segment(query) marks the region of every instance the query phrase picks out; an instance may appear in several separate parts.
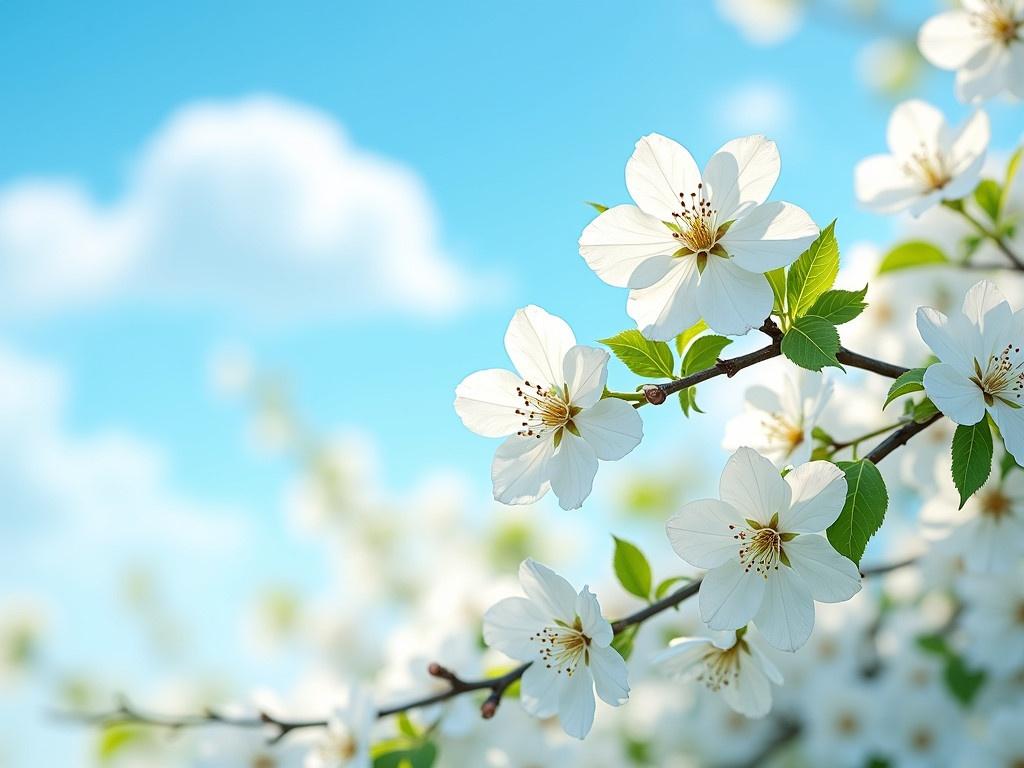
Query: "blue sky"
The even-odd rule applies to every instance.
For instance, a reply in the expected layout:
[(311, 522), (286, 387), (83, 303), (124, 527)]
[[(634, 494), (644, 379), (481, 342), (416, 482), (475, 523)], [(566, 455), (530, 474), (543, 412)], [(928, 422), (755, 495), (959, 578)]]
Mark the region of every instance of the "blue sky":
[[(569, 320), (582, 342), (629, 328), (624, 292), (602, 284), (578, 257), (575, 240), (593, 213), (582, 201), (625, 202), (623, 167), (637, 138), (655, 130), (681, 141), (702, 163), (719, 145), (741, 133), (765, 132), (779, 142), (784, 168), (774, 196), (805, 207), (820, 225), (838, 216), (841, 243), (885, 239), (891, 222), (856, 210), (851, 169), (859, 158), (884, 149), (884, 126), (891, 104), (866, 88), (856, 74), (855, 58), (868, 37), (856, 26), (814, 21), (783, 47), (753, 48), (715, 14), (712, 3), (676, 2), (379, 3), (292, 3), (277, 6), (230, 3), (128, 4), (34, 3), (5, 8), (0, 26), (0, 87), (5, 107), (0, 127), (0, 188), (28, 178), (72, 178), (101, 205), (120, 200), (141, 150), (175, 112), (199, 100), (231, 102), (260, 93), (315, 109), (341, 124), (355, 146), (400, 164), (418, 176), (434, 209), (442, 249), (459, 268), (499, 286), (477, 304), (443, 319), (388, 310), (284, 322), (206, 302), (156, 303), (131, 295), (41, 315), (4, 317), (3, 340), (29, 357), (57, 365), (68, 375), (68, 429), (81, 436), (115, 425), (162, 447), (172, 487), (189, 496), (241, 508), (261, 523), (266, 543), (279, 531), (279, 492), (288, 469), (253, 455), (244, 444), (245, 411), (211, 396), (206, 367), (212, 350), (228, 342), (245, 346), (262, 366), (288, 375), (297, 404), (310, 421), (325, 428), (356, 426), (376, 436), (389, 482), (403, 487), (439, 463), (463, 468), (485, 494), (493, 444), (463, 430), (451, 408), (454, 385), (470, 370), (506, 364), (501, 338), (514, 308), (534, 302)], [(968, 112), (953, 100), (950, 74), (929, 71), (919, 91), (958, 121)], [(897, 10), (911, 29), (935, 8), (932, 2), (907, 2)], [(995, 119), (994, 146), (1008, 146), (1012, 121)], [(666, 441), (679, 423), (651, 427)], [(393, 211), (393, 228), (409, 226), (401, 210)], [(623, 388), (632, 383), (623, 370), (612, 373)]]

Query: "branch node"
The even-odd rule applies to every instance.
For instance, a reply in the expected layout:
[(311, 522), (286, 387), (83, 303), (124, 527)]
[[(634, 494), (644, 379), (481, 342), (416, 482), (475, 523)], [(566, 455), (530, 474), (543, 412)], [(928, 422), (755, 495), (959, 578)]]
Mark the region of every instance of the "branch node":
[(500, 701), (500, 694), (496, 693), (492, 693), (483, 703), (481, 706), (481, 715), (483, 719), (490, 719), (494, 717), (498, 708)]
[(642, 392), (648, 403), (652, 405), (660, 405), (664, 403), (667, 397), (667, 396), (663, 389), (657, 385), (649, 384), (643, 386)]

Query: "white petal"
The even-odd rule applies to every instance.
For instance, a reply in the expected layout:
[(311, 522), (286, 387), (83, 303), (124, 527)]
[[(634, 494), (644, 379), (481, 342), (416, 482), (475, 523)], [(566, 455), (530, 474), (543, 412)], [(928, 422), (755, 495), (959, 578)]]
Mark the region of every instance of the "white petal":
[(784, 685), (783, 676), (775, 664), (760, 647), (760, 643), (753, 640), (752, 635), (748, 633), (747, 638), (748, 644), (751, 654), (763, 671), (768, 679), (777, 685)]
[(938, 147), (946, 125), (942, 112), (932, 105), (917, 99), (911, 99), (897, 105), (890, 116), (887, 132), (887, 141), (892, 152), (899, 159), (908, 158), (924, 149), (930, 151)]
[(579, 241), (579, 251), (589, 267), (605, 282), (616, 287), (645, 288), (663, 278), (673, 264), (672, 256), (680, 247), (679, 242), (661, 220), (644, 212), (632, 205), (619, 205), (604, 212), (584, 229)]
[(546, 493), (550, 484), (550, 461), (554, 453), (553, 441), (547, 435), (539, 439), (535, 437), (522, 437), (514, 435), (508, 438), (497, 450), (494, 457), (491, 473), (494, 499), (502, 503), (511, 505), (533, 503)]
[(827, 603), (841, 602), (849, 599), (861, 590), (861, 579), (859, 571), (852, 561), (837, 552), (823, 535), (812, 534), (799, 535), (791, 541), (784, 544), (784, 550), (792, 564), (792, 568), (803, 580), (814, 600)]
[(558, 709), (559, 719), (564, 731), (570, 736), (583, 740), (592, 728), (596, 707), (592, 674), (587, 666), (579, 665), (574, 673), (563, 682), (559, 697)]
[(689, 197), (690, 193), (695, 193), (701, 178), (698, 168), (689, 152), (676, 142), (664, 136), (653, 133), (640, 139), (626, 167), (626, 184), (631, 197), (643, 211), (663, 221), (672, 221), (672, 213), (680, 211), (680, 192)]
[(713, 646), (711, 640), (704, 638), (675, 638), (667, 649), (659, 653), (652, 659), (652, 663), (662, 669), (665, 674), (682, 681), (691, 681), (704, 669), (704, 657)]
[(796, 468), (786, 476), (785, 481), (791, 489), (791, 505), (780, 514), (781, 531), (801, 533), (822, 531), (836, 521), (846, 501), (847, 483), (843, 471), (829, 461), (812, 461)]
[(723, 686), (721, 690), (723, 698), (729, 706), (737, 712), (749, 718), (761, 718), (768, 714), (772, 705), (772, 695), (771, 686), (764, 672), (748, 659), (743, 662), (738, 676), (733, 685)]
[(560, 387), (563, 383), (563, 361), (566, 354), (576, 343), (572, 330), (565, 321), (534, 305), (517, 310), (505, 333), (505, 347), (510, 359), (522, 377), (535, 385)]
[(942, 413), (958, 424), (971, 425), (978, 423), (984, 416), (985, 410), (984, 396), (980, 388), (952, 366), (944, 363), (936, 363), (929, 367), (924, 374), (923, 383), (928, 396)]
[(738, 559), (730, 559), (720, 566), (709, 571), (703, 578), (699, 591), (698, 599), (701, 618), (712, 629), (721, 630), (738, 629), (748, 623), (759, 610), (765, 591), (765, 579), (754, 571), (748, 571), (739, 563)]
[(558, 498), (560, 507), (566, 510), (579, 508), (590, 493), (598, 465), (598, 460), (594, 450), (587, 441), (565, 430), (558, 450), (550, 461), (550, 486)]
[(591, 638), (592, 643), (602, 647), (608, 646), (613, 638), (613, 632), (610, 624), (603, 616), (596, 596), (585, 586), (577, 596), (575, 606), (575, 613), (580, 619), (584, 634)]
[(942, 69), (953, 70), (961, 67), (977, 54), (986, 43), (985, 38), (976, 33), (969, 14), (959, 9), (939, 14), (927, 20), (921, 28), (918, 37), (918, 44), (922, 54), (933, 65)]
[(973, 374), (973, 362), (960, 337), (960, 326), (942, 313), (929, 307), (919, 307), (916, 314), (917, 326), (921, 337), (942, 362), (951, 365), (966, 376)]
[(720, 479), (719, 494), (722, 500), (734, 507), (742, 517), (752, 519), (766, 525), (774, 514), (781, 513), (790, 506), (791, 490), (773, 463), (750, 448), (740, 447), (727, 461)]
[[(987, 150), (990, 137), (990, 122), (987, 114), (983, 111), (979, 110), (961, 127), (952, 142), (951, 152), (955, 165), (954, 173), (967, 175), (969, 181), (973, 182), (971, 170), (981, 171), (979, 161), (983, 158)], [(955, 191), (951, 191), (946, 194), (949, 198), (957, 197)]]
[(530, 714), (539, 718), (550, 718), (558, 712), (559, 699), (562, 677), (553, 670), (540, 663), (533, 663), (527, 668), (521, 679), (521, 692), (520, 699), (525, 710)]
[(1024, 45), (1018, 44), (1011, 48), (1009, 55), (1009, 61), (1007, 67), (1007, 87), (1010, 93), (1018, 100), (1024, 100)]
[(794, 651), (802, 646), (810, 636), (814, 622), (814, 607), (811, 595), (803, 580), (790, 568), (781, 565), (778, 570), (770, 573), (766, 581), (761, 607), (754, 618), (755, 624), (768, 643), (780, 650)]
[(779, 393), (770, 387), (759, 385), (753, 385), (746, 390), (745, 395), (746, 401), (752, 406), (758, 410), (771, 414), (778, 413), (783, 411)]
[(916, 179), (905, 172), (901, 161), (891, 155), (872, 155), (860, 161), (855, 168), (854, 182), (856, 197), (861, 204), (875, 212), (885, 214), (898, 212), (906, 209), (920, 199), (923, 192), (922, 186)]
[(731, 256), (736, 265), (749, 272), (762, 273), (791, 264), (815, 239), (819, 233), (818, 227), (803, 209), (786, 202), (772, 202), (754, 207), (734, 223), (721, 239), (721, 245)]
[(700, 314), (712, 330), (727, 335), (742, 335), (752, 328), (759, 327), (771, 312), (774, 299), (771, 287), (764, 275), (746, 271), (729, 259), (713, 256), (708, 259), (697, 290), (697, 306)]
[(571, 403), (582, 408), (589, 408), (599, 401), (604, 390), (607, 378), (607, 365), (609, 358), (609, 353), (603, 350), (583, 345), (576, 345), (566, 353), (563, 365), (563, 379), (568, 388)]
[(681, 510), (670, 518), (666, 525), (666, 531), (670, 544), (677, 555), (689, 564), (699, 568), (716, 568), (732, 557), (738, 560), (739, 542), (736, 538), (736, 527), (747, 528), (742, 515), (732, 506), (722, 501), (711, 499), (704, 499), (687, 503)]
[(528, 558), (521, 563), (519, 571), (520, 584), (528, 598), (536, 604), (541, 614), (571, 624), (575, 617), (577, 594), (569, 582), (546, 566)]
[(1000, 353), (1005, 345), (1007, 336), (1010, 332), (1013, 321), (1012, 309), (1002, 293), (994, 283), (988, 280), (982, 280), (970, 288), (965, 295), (962, 310), (969, 324), (979, 331), (981, 339), (981, 349), (976, 351), (976, 355), (985, 362), (992, 355)]
[(700, 316), (697, 304), (697, 292), (700, 279), (696, 259), (692, 257), (685, 257), (675, 260), (675, 264), (663, 279), (649, 287), (630, 291), (626, 312), (633, 319), (644, 336), (654, 340), (669, 340), (696, 323)]
[(591, 647), (590, 652), (590, 664), (597, 695), (604, 701), (613, 706), (619, 706), (628, 700), (629, 691), (627, 666), (621, 655), (614, 648), (606, 647)]
[(516, 392), (522, 381), (513, 372), (500, 369), (489, 369), (474, 373), (464, 379), (456, 389), (455, 410), (465, 426), (477, 434), (489, 437), (501, 437), (512, 434), (521, 429), (522, 417), (514, 412), (524, 404)]
[(1002, 45), (989, 45), (984, 47), (963, 67), (957, 70), (956, 89), (958, 99), (967, 103), (977, 103), (996, 96), (1006, 87), (1011, 65), (1010, 51)]
[(1018, 408), (1012, 408), (996, 400), (994, 407), (990, 411), (1003, 439), (1006, 449), (1014, 458), (1018, 464), (1024, 466), (1024, 409)]
[(742, 216), (752, 207), (764, 203), (778, 179), (781, 165), (777, 145), (760, 134), (727, 141), (710, 159), (706, 165), (703, 176), (712, 205), (718, 212), (718, 222), (725, 222)]
[(599, 401), (595, 405), (580, 412), (573, 420), (582, 437), (590, 444), (599, 459), (607, 461), (612, 461), (621, 459), (640, 443), (643, 436), (643, 422), (637, 410), (628, 402), (614, 398), (606, 398)]
[(510, 597), (500, 601), (487, 610), (483, 618), (483, 636), (486, 644), (510, 657), (524, 661), (538, 658), (538, 644), (530, 638), (550, 622), (552, 617), (545, 617), (533, 602), (524, 598)]

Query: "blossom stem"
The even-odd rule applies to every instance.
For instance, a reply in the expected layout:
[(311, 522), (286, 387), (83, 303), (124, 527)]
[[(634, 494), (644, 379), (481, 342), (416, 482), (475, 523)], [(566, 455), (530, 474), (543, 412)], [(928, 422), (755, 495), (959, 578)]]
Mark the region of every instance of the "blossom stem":
[(910, 422), (893, 433), (868, 453), (864, 458), (876, 464), (898, 448), (904, 445), (914, 436), (942, 418), (944, 414), (937, 412), (923, 422)]
[(979, 234), (992, 241), (995, 246), (1005, 255), (1012, 265), (1012, 269), (1019, 271), (1024, 271), (1024, 259), (1017, 255), (1002, 236), (991, 230), (966, 210), (961, 201), (943, 201), (943, 205), (953, 211), (958, 213), (976, 229)]
[(855, 448), (863, 441), (892, 431), (903, 426), (905, 422), (896, 422), (898, 423), (888, 425), (859, 436), (849, 441), (831, 441), (831, 451), (827, 454), (830, 458), (843, 449), (851, 447)]

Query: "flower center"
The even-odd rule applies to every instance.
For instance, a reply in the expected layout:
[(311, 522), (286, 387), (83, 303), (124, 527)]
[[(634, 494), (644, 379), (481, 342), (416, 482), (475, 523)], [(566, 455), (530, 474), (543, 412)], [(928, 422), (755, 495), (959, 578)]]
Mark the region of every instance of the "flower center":
[(740, 675), (741, 661), (740, 652), (745, 646), (744, 640), (739, 640), (730, 649), (722, 649), (711, 646), (701, 659), (703, 666), (695, 680), (704, 684), (709, 690), (716, 692), (736, 681)]
[(591, 638), (583, 632), (581, 619), (577, 616), (571, 626), (558, 620), (554, 625), (548, 626), (534, 634), (531, 639), (540, 644), (539, 653), (541, 662), (549, 669), (553, 669), (559, 674), (565, 673), (567, 677), (572, 677), (581, 660), (589, 667), (589, 652)]
[(979, 499), (981, 508), (981, 513), (985, 515), (990, 516), (997, 521), (1010, 513), (1011, 509), (1011, 503), (1009, 498), (999, 489), (991, 489), (979, 495)]
[(921, 183), (927, 191), (942, 190), (952, 179), (952, 175), (946, 166), (945, 158), (938, 152), (930, 149), (922, 142), (918, 151), (911, 154), (910, 158), (903, 163), (903, 169), (906, 174)]
[(836, 720), (836, 728), (839, 733), (845, 736), (851, 736), (859, 732), (860, 728), (860, 724), (859, 720), (854, 713), (848, 712), (841, 712)]
[(730, 530), (735, 531), (733, 538), (741, 542), (739, 553), (740, 563), (748, 573), (753, 570), (767, 579), (770, 571), (779, 569), (779, 563), (789, 566), (789, 560), (782, 548), (783, 542), (793, 539), (796, 534), (784, 534), (777, 530), (778, 522), (777, 512), (767, 526), (762, 525), (752, 520), (746, 520), (751, 528), (738, 528), (734, 525), (729, 525)]
[(974, 360), (975, 374), (970, 379), (982, 390), (986, 404), (991, 407), (996, 399), (1012, 407), (1020, 407), (1015, 401), (1020, 399), (1021, 393), (1024, 388), (1024, 361), (1020, 356), (1020, 347), (1008, 344), (1000, 354), (990, 356), (984, 371), (978, 360)]
[(681, 211), (673, 213), (673, 221), (669, 224), (673, 231), (673, 236), (681, 243), (681, 249), (674, 255), (681, 256), (695, 254), (706, 257), (715, 249), (719, 239), (726, 229), (716, 226), (717, 210), (713, 209), (707, 195), (703, 183), (698, 183), (696, 192), (687, 193), (679, 192)]
[(783, 413), (772, 413), (762, 422), (766, 437), (771, 444), (780, 446), (788, 457), (804, 440), (804, 433), (802, 427), (792, 422)]
[(921, 727), (912, 732), (910, 740), (912, 748), (918, 752), (926, 752), (931, 749), (935, 741), (933, 732), (927, 728)]
[(571, 405), (567, 386), (560, 389), (553, 387), (547, 389), (524, 380), (523, 385), (517, 387), (517, 395), (524, 405), (515, 409), (515, 413), (523, 418), (521, 424), (522, 428), (516, 435), (541, 438), (545, 434), (556, 432), (564, 427), (574, 428), (570, 420), (582, 410), (578, 407)]
[(277, 762), (275, 758), (269, 755), (260, 753), (254, 756), (251, 762), (251, 768), (276, 768)]
[(1019, 30), (1024, 23), (1024, 19), (1015, 19), (1013, 11), (1013, 0), (990, 0), (985, 3), (985, 7), (971, 14), (970, 22), (983, 36), (1008, 47), (1019, 35)]

